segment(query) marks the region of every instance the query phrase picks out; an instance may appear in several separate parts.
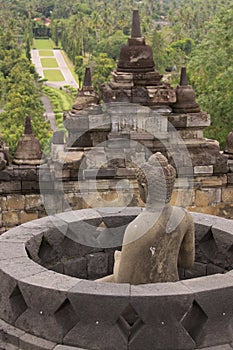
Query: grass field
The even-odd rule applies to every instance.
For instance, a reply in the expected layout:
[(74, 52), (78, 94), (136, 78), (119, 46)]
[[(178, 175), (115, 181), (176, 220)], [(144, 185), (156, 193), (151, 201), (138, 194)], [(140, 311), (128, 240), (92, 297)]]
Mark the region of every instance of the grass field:
[(39, 55), (42, 56), (54, 56), (54, 55), (52, 50), (39, 50)]
[(51, 39), (34, 39), (33, 42), (33, 48), (40, 50), (41, 49), (49, 50), (53, 49), (54, 45)]
[(45, 68), (57, 68), (58, 66), (57, 60), (54, 58), (43, 58), (39, 59), (41, 60), (42, 67)]
[(43, 71), (44, 73), (44, 77), (49, 81), (57, 82), (62, 81), (64, 81), (64, 78), (60, 70), (45, 70)]

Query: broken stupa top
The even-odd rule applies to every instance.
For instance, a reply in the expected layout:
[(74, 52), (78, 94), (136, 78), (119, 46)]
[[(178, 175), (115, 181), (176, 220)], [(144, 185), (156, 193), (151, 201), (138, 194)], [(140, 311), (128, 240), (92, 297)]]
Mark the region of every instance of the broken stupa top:
[(188, 81), (186, 71), (186, 67), (182, 67), (181, 72), (180, 81), (180, 85), (177, 86), (176, 91), (176, 103), (172, 106), (173, 112), (178, 113), (196, 113), (200, 112), (200, 108), (195, 99), (195, 93), (192, 87), (188, 83)]
[(42, 163), (43, 162), (42, 157), (42, 152), (40, 144), (38, 140), (34, 135), (32, 129), (31, 120), (32, 119), (28, 116), (25, 121), (25, 126), (24, 133), (20, 139), (19, 139), (16, 151), (14, 157), (13, 162), (16, 164), (20, 164), (37, 165)]
[(119, 59), (117, 67), (117, 71), (124, 72), (135, 73), (139, 73), (154, 72), (155, 64), (154, 64), (152, 48), (148, 45), (146, 45), (144, 37), (142, 37), (140, 24), (139, 11), (134, 9), (133, 14), (131, 37), (128, 39), (128, 43), (121, 48)]
[(76, 99), (72, 108), (73, 111), (77, 110), (81, 110), (98, 104), (99, 100), (99, 98), (97, 94), (96, 94), (92, 85), (91, 74), (90, 68), (88, 66), (85, 71), (85, 74), (83, 86), (81, 90), (79, 90)]

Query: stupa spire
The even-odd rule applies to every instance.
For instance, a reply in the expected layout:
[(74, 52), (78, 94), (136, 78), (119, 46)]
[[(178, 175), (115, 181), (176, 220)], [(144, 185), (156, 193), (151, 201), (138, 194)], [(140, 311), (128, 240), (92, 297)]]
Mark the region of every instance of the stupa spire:
[(178, 113), (198, 113), (200, 112), (200, 108), (196, 101), (195, 97), (195, 93), (192, 87), (188, 83), (188, 81), (186, 71), (186, 67), (182, 67), (181, 71), (180, 80), (180, 85), (177, 86), (176, 91), (176, 103), (172, 106), (173, 110), (173, 112)]
[(33, 134), (31, 122), (31, 120), (30, 116), (27, 116), (25, 120), (25, 123), (24, 134)]
[(185, 86), (189, 85), (188, 82), (187, 76), (186, 67), (182, 67), (181, 69), (180, 82), (180, 86)]
[(92, 86), (92, 82), (91, 73), (90, 67), (87, 67), (85, 71), (84, 81), (83, 86), (88, 86), (88, 87)]
[(139, 12), (138, 10), (134, 10), (133, 13), (132, 25), (131, 36), (133, 38), (137, 38), (142, 37), (141, 30), (140, 21)]

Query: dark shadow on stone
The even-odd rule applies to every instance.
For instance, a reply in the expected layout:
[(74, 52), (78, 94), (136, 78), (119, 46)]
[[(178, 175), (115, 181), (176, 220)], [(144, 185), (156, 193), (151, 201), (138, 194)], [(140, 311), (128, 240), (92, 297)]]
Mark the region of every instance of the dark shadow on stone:
[(46, 239), (43, 237), (39, 250), (38, 255), (42, 262), (47, 262), (51, 260), (52, 260), (52, 253), (53, 249)]
[(69, 300), (67, 299), (65, 299), (65, 300), (62, 304), (57, 310), (54, 314), (55, 318), (58, 323), (62, 328), (63, 332), (63, 336), (65, 336), (79, 321), (79, 319), (76, 313)]
[(117, 321), (117, 324), (127, 341), (130, 342), (133, 338), (143, 326), (144, 324), (134, 308), (133, 308), (131, 304), (129, 304), (124, 310), (121, 315)]
[(202, 332), (204, 326), (208, 319), (208, 317), (199, 304), (194, 300), (193, 304), (192, 305), (181, 321), (182, 325), (195, 342), (198, 346), (200, 336)]
[(27, 307), (27, 305), (23, 296), (18, 286), (19, 285), (16, 285), (9, 298), (10, 303), (14, 317), (15, 320), (23, 313), (26, 311)]

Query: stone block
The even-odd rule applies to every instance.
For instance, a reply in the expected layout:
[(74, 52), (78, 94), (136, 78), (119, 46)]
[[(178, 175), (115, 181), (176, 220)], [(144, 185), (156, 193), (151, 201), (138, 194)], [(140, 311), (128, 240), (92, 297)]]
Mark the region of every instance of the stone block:
[(0, 199), (0, 210), (2, 211), (6, 211), (8, 209), (7, 206), (7, 197), (5, 196), (1, 196)]
[(193, 212), (197, 212), (205, 214), (208, 214), (214, 216), (212, 215), (216, 215), (220, 212), (219, 211), (217, 204), (216, 206), (207, 206), (199, 207), (191, 206), (187, 208), (189, 211)]
[(26, 334), (21, 337), (19, 342), (20, 348), (22, 350), (53, 350), (56, 345), (56, 343), (40, 338), (37, 337), (30, 334)]
[(196, 192), (195, 201), (195, 205), (199, 207), (203, 207), (208, 206), (211, 202), (211, 195), (210, 191), (203, 191), (197, 190)]
[(173, 130), (175, 126), (175, 128), (186, 128), (187, 122), (187, 115), (185, 114), (175, 114), (171, 113), (168, 118), (168, 120), (169, 124), (172, 123), (170, 124), (172, 125), (168, 125), (168, 129), (171, 130)]
[(104, 276), (107, 275), (108, 271), (108, 255), (100, 252), (101, 253), (95, 253), (87, 255), (87, 268), (88, 278), (91, 279), (96, 279)]
[(222, 191), (222, 201), (225, 203), (232, 203), (233, 201), (233, 187), (226, 187), (228, 188), (223, 188)]
[(110, 115), (106, 114), (101, 114), (99, 115), (91, 115), (87, 118), (89, 118), (89, 127), (91, 131), (98, 130), (105, 130), (110, 131), (111, 127), (111, 124)]
[(91, 281), (82, 281), (69, 291), (68, 297), (75, 311), (79, 316), (79, 321), (75, 327), (64, 337), (63, 343), (69, 345), (75, 345), (82, 348), (91, 349), (94, 343), (96, 348), (105, 350), (109, 349), (114, 350), (127, 350), (127, 340), (123, 332), (119, 330), (118, 323), (122, 310), (126, 308), (130, 301), (130, 286), (126, 284), (100, 283)]
[(227, 182), (229, 185), (233, 185), (233, 173), (228, 173), (227, 176)]
[(20, 222), (21, 224), (34, 220), (38, 219), (38, 211), (33, 212), (29, 212), (21, 211), (20, 214)]
[[(189, 312), (190, 318), (194, 316), (194, 323), (193, 328), (196, 326), (194, 337), (197, 347), (201, 348), (231, 343), (232, 339), (232, 332), (229, 325), (232, 321), (233, 313), (232, 304), (233, 306), (233, 279), (226, 274), (215, 274), (215, 275), (182, 281), (182, 283), (194, 293), (195, 297), (195, 302)], [(195, 320), (194, 314), (198, 315)]]
[(68, 261), (63, 261), (64, 273), (67, 275), (75, 277), (82, 279), (87, 279), (87, 259), (85, 258), (75, 258), (77, 259), (66, 260)]
[(220, 273), (224, 274), (226, 271), (223, 269), (213, 264), (209, 263), (208, 265), (207, 263), (207, 275), (219, 274)]
[(204, 276), (206, 276), (207, 272), (207, 266), (208, 265), (196, 262), (195, 262), (193, 267), (189, 269), (185, 269), (185, 277), (186, 279), (199, 277)]
[(199, 113), (191, 113), (187, 115), (187, 128), (194, 128), (192, 127), (201, 128), (208, 127), (210, 124), (210, 115), (205, 112), (201, 112)]
[(204, 166), (196, 166), (198, 165), (194, 166), (194, 175), (204, 174), (208, 175), (212, 175), (213, 173), (213, 165), (206, 166), (202, 165)]
[[(13, 350), (13, 346), (15, 346), (15, 349), (18, 350), (19, 348), (19, 338), (25, 334), (25, 332), (21, 331), (22, 330), (16, 328), (8, 323), (7, 323), (2, 320), (0, 320), (0, 340), (7, 345), (12, 346), (12, 350)], [(8, 350), (7, 346), (6, 348), (3, 348), (3, 350)], [(0, 342), (0, 346), (2, 345)]]
[(116, 177), (119, 178), (135, 178), (135, 171), (134, 169), (124, 168), (120, 168), (116, 169)]
[(13, 176), (12, 171), (5, 170), (1, 170), (3, 171), (0, 171), (0, 181), (7, 181), (7, 182), (12, 180)]
[(43, 207), (42, 200), (40, 195), (36, 195), (32, 194), (34, 195), (26, 195), (25, 198), (25, 209), (26, 211), (35, 210), (39, 210)]
[(20, 222), (19, 212), (17, 211), (10, 211), (6, 212), (3, 212), (2, 217), (2, 221), (4, 226), (11, 227), (18, 225)]
[(174, 349), (174, 344), (177, 349), (191, 349), (195, 347), (194, 341), (182, 325), (181, 321), (189, 310), (194, 298), (192, 292), (187, 288), (183, 286), (181, 282), (176, 283), (160, 283), (145, 285), (131, 286), (131, 297), (130, 306), (122, 314), (124, 321), (120, 326), (120, 330), (124, 331), (126, 326), (130, 327), (130, 331), (128, 331), (130, 335), (128, 349), (132, 350), (151, 349)]
[(25, 196), (23, 195), (12, 195), (14, 196), (9, 195), (8, 197), (7, 195), (7, 206), (9, 210), (17, 210), (24, 209), (25, 203)]
[(0, 183), (0, 193), (3, 193), (4, 195), (12, 193), (20, 193), (21, 191), (21, 181), (13, 181), (9, 182), (4, 182)]
[(89, 120), (87, 116), (78, 116), (80, 117), (75, 117), (67, 119), (64, 121), (64, 125), (66, 129), (72, 131), (72, 132), (79, 131), (77, 132), (83, 131), (85, 131), (84, 132), (89, 130)]
[(177, 206), (183, 207), (185, 208), (193, 204), (194, 202), (194, 197), (192, 189), (186, 190), (188, 189), (175, 189), (173, 192), (171, 200), (171, 204)]
[(29, 193), (37, 192), (35, 193), (39, 192), (40, 188), (39, 187), (39, 182), (35, 181), (22, 181), (22, 193), (28, 193), (31, 192)]

